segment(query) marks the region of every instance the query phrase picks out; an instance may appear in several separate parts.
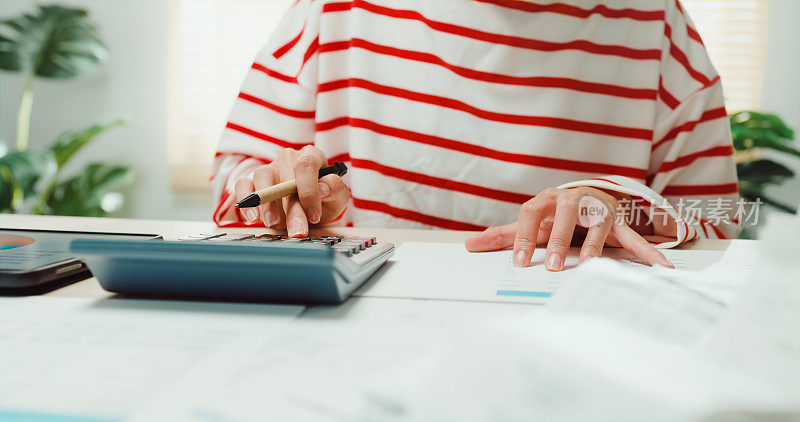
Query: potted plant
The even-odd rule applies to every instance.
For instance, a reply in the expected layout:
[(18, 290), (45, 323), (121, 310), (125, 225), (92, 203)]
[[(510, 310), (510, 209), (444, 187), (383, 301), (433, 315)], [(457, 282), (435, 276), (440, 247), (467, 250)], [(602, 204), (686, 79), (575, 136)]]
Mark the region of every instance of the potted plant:
[(733, 138), (739, 183), (739, 192), (744, 199), (754, 202), (758, 200), (765, 204), (789, 213), (797, 213), (797, 208), (793, 205), (787, 204), (782, 201), (770, 197), (765, 194), (766, 186), (783, 183), (786, 179), (794, 176), (794, 172), (786, 166), (767, 157), (763, 152), (767, 150), (776, 151), (780, 153), (800, 157), (800, 151), (793, 145), (794, 133), (777, 115), (760, 113), (752, 111), (741, 111), (730, 116), (730, 122)]
[(116, 190), (133, 182), (134, 174), (131, 168), (98, 162), (89, 164), (78, 174), (68, 177), (63, 174), (63, 170), (76, 154), (100, 134), (125, 123), (120, 119), (95, 124), (85, 129), (63, 132), (48, 149), (36, 150), (29, 148), (29, 132), (34, 96), (34, 83), (39, 78), (69, 80), (91, 71), (108, 59), (108, 52), (86, 10), (52, 5), (41, 5), (36, 12), (0, 21), (0, 69), (6, 72), (18, 72), (26, 75), (26, 83), (19, 106), (17, 125), (16, 148), (12, 151), (4, 144), (0, 152), (0, 212), (30, 212), (34, 214), (47, 214), (89, 216), (104, 216), (120, 207), (122, 197)]

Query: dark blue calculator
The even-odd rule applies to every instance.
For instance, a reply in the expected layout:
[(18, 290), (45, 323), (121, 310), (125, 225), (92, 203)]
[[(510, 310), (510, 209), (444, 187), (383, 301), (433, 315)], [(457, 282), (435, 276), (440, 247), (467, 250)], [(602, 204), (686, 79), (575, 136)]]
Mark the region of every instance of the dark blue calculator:
[(105, 290), (117, 293), (149, 296), (278, 302), (307, 304), (320, 303), (339, 303), (345, 300), (394, 254), (394, 245), (389, 243), (378, 243), (374, 237), (356, 237), (346, 238), (331, 236), (312, 237), (300, 239), (270, 234), (235, 234), (218, 233), (193, 235), (177, 241), (152, 240), (140, 241), (104, 239), (78, 239), (71, 243), (70, 250), (76, 257), (85, 263)]

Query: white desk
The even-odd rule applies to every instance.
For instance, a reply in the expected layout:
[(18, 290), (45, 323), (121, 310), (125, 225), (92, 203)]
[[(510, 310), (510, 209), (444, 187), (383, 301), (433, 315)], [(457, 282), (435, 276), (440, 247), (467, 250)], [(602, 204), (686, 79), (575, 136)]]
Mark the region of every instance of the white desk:
[[(461, 337), (486, 321), (519, 321), (542, 309), (536, 305), (369, 298), (352, 298), (341, 306), (320, 306), (305, 310), (291, 327), (278, 337), (240, 354), (235, 362), (227, 360), (216, 367), (212, 356), (202, 377), (189, 377), (165, 389), (161, 398), (144, 404), (142, 420), (182, 420), (188, 416), (190, 420), (353, 420), (359, 417), (357, 401), (366, 389), (386, 376), (409, 380), (419, 379), (432, 369), (425, 366), (432, 347), (458, 332)], [(1, 215), (1, 227), (25, 229), (53, 229), (107, 232), (156, 233), (170, 239), (189, 233), (262, 231), (251, 229), (218, 229), (208, 222), (187, 222)], [(406, 241), (462, 242), (473, 233), (467, 232), (340, 228), (328, 230), (324, 233), (343, 235), (375, 235), (382, 241), (400, 244)], [(108, 300), (110, 294), (102, 290), (93, 278), (54, 291), (47, 296), (91, 299), (101, 309), (118, 299)], [(685, 249), (724, 250), (730, 242), (703, 240), (684, 245)], [(71, 412), (85, 415), (89, 405), (77, 405)], [(474, 368), (477, 376), (492, 371), (491, 367)], [(408, 361), (410, 366), (391, 367), (398, 361)]]
[[(21, 229), (61, 230), (154, 234), (159, 234), (168, 239), (175, 239), (182, 235), (193, 233), (212, 233), (216, 232), (241, 233), (263, 232), (267, 230), (248, 228), (231, 228), (219, 229), (211, 222), (119, 219), (111, 218), (91, 218), (48, 216), (34, 216), (2, 214), (0, 218), (0, 227)], [(377, 236), (381, 241), (393, 243), (397, 246), (407, 241), (426, 242), (463, 242), (475, 232), (462, 231), (430, 230), (372, 229), (356, 228), (332, 228), (321, 231), (313, 231), (314, 235), (322, 233), (344, 236)], [(111, 294), (101, 289), (94, 277), (65, 287), (48, 294), (54, 296), (93, 298), (109, 297)], [(679, 249), (696, 250), (725, 250), (731, 241), (701, 239), (680, 246)]]

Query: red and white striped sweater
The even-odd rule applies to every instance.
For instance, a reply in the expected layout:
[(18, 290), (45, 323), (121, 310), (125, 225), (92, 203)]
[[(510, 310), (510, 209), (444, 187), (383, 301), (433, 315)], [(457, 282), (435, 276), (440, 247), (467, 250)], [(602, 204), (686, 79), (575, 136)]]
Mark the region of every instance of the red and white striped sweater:
[(344, 178), (353, 195), (343, 222), (366, 227), (440, 228), (476, 230), (515, 221), (521, 203), (548, 187), (587, 185), (625, 192), (662, 207), (689, 200), (703, 208), (699, 218), (678, 218), (678, 239), (660, 246), (671, 246), (696, 237), (734, 237), (739, 230), (731, 211), (715, 224), (707, 220), (716, 197), (734, 202), (738, 197), (733, 152), (720, 81), (690, 20), (676, 0), (536, 2), (512, 0), (299, 0), (292, 6), (246, 78), (218, 148), (213, 181), (219, 202), (212, 219), (221, 226), (243, 225), (233, 205), (234, 181), (275, 158), (280, 150), (314, 144), (333, 161), (348, 161), (352, 171)]

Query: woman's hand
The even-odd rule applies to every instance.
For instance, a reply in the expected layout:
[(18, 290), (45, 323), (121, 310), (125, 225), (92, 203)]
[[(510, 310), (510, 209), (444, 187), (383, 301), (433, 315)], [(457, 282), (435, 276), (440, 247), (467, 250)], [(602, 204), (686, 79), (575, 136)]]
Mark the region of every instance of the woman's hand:
[(298, 193), (258, 207), (240, 210), (246, 222), (251, 223), (260, 219), (267, 228), (281, 229), (286, 228), (290, 237), (304, 237), (308, 235), (309, 225), (329, 222), (342, 214), (350, 198), (349, 190), (339, 175), (327, 175), (319, 180), (318, 171), (327, 165), (327, 159), (324, 153), (314, 146), (306, 146), (300, 150), (284, 149), (273, 163), (256, 168), (252, 178), (240, 178), (235, 185), (235, 194), (238, 202), (256, 190), (260, 190), (285, 181), (296, 180)]
[(529, 265), (534, 251), (537, 245), (547, 244), (545, 267), (551, 271), (563, 270), (565, 260), (577, 226), (586, 227), (584, 240), (580, 253), (580, 262), (601, 255), (604, 245), (621, 246), (650, 265), (657, 264), (668, 267), (674, 268), (660, 251), (653, 246), (616, 214), (618, 198), (602, 190), (589, 187), (579, 187), (566, 189), (551, 188), (543, 191), (521, 206), (517, 222), (503, 226), (491, 227), (467, 240), (466, 246), (469, 251), (476, 252), (504, 249), (513, 245), (513, 262), (516, 267), (525, 267)]

